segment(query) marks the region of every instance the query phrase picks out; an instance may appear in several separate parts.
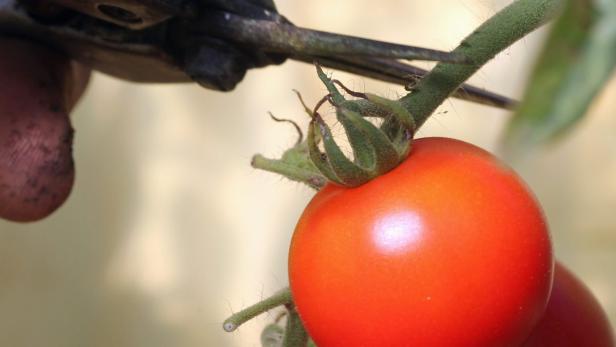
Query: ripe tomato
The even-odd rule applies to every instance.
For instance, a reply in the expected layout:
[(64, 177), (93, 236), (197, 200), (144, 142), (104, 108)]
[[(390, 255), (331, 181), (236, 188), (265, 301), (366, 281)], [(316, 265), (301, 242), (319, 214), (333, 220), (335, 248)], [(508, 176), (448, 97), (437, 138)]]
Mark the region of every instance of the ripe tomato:
[(316, 194), (301, 216), (291, 242), (289, 258), (289, 274), (291, 290), (299, 313), (309, 333), (319, 347), (340, 346), (519, 346), (529, 334), (544, 312), (552, 281), (553, 260), (550, 238), (540, 207), (521, 180), (486, 151), (461, 141), (443, 138), (425, 138), (414, 141), (413, 148), (407, 160), (390, 172), (361, 186), (351, 189), (329, 184)]
[(533, 331), (530, 337), (523, 347), (614, 347), (614, 338), (612, 329), (605, 313), (595, 298), (586, 286), (562, 265), (557, 263), (555, 268), (553, 288), (545, 313), (543, 317)]

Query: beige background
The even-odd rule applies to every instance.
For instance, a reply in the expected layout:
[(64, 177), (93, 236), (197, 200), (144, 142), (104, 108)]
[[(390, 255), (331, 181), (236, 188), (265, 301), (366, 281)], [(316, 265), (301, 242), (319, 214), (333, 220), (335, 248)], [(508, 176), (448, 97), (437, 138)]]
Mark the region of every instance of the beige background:
[[(269, 121), (266, 110), (305, 123), (306, 118), (290, 89), (299, 89), (312, 105), (325, 93), (310, 66), (289, 61), (282, 66), (252, 71), (234, 93), (226, 94), (204, 90), (192, 85), (135, 85), (97, 74), (73, 117), (76, 134), (75, 152), (78, 178), (69, 202), (49, 219), (39, 223), (20, 225), (0, 221), (0, 346), (258, 346), (258, 332), (272, 316), (259, 317), (232, 334), (223, 333), (220, 322), (230, 313), (286, 285), (286, 250), (295, 221), (313, 192), (301, 185), (249, 168), (250, 157), (257, 152), (276, 157), (296, 139), (291, 127)], [(534, 190), (549, 219), (558, 256), (587, 282), (616, 323), (616, 151), (615, 82), (599, 96), (587, 118), (564, 141), (512, 164)], [(320, 0), (306, 1), (279, 0), (280, 10), (298, 25), (385, 40), (449, 49), (508, 1), (465, 0), (427, 1)], [(508, 113), (459, 101), (448, 101), (420, 132), (419, 136), (442, 135), (466, 140), (498, 153), (498, 144)], [(526, 38), (500, 55), (472, 79), (475, 84), (516, 97), (520, 95), (542, 33)], [(336, 72), (336, 76), (354, 88), (393, 97), (403, 92), (402, 88)]]

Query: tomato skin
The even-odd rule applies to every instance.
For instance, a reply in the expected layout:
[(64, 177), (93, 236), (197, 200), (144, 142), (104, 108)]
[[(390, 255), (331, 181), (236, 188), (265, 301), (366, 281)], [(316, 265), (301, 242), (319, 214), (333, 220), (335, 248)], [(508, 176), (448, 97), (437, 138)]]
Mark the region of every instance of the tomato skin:
[(316, 194), (301, 216), (291, 242), (289, 257), (289, 275), (291, 291), (298, 311), (310, 335), (319, 347), (342, 346), (520, 346), (544, 312), (552, 282), (553, 260), (550, 238), (540, 207), (521, 180), (486, 151), (462, 141), (444, 138), (422, 138), (414, 141), (410, 155), (401, 165), (388, 173), (359, 187), (351, 189), (329, 184)]
[(611, 347), (615, 346), (613, 332), (605, 312), (588, 288), (571, 272), (558, 262), (555, 268), (553, 289), (544, 315), (523, 347)]

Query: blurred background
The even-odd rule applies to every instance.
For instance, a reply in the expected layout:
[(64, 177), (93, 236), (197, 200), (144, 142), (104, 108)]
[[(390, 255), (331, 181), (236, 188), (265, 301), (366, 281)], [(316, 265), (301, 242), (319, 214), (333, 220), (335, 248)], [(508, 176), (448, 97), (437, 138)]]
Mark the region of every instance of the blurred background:
[[(252, 154), (259, 152), (275, 158), (297, 138), (292, 126), (271, 122), (266, 111), (307, 124), (307, 119), (291, 90), (299, 89), (310, 105), (326, 93), (310, 65), (288, 62), (283, 65), (249, 72), (245, 80), (231, 93), (212, 92), (193, 85), (138, 85), (95, 74), (86, 95), (72, 116), (76, 131), (75, 146), (77, 181), (68, 203), (44, 222), (22, 225), (0, 221), (0, 346), (188, 346), (259, 346), (259, 333), (275, 314), (260, 316), (232, 334), (224, 333), (220, 325), (227, 316), (286, 285), (286, 252), (295, 221), (314, 192), (305, 187), (269, 173), (255, 171), (249, 164)], [(583, 123), (560, 142), (509, 164), (526, 180), (542, 204), (550, 224), (557, 256), (587, 283), (616, 324), (616, 138), (613, 132), (616, 127), (616, 80), (601, 93)], [(383, 40), (450, 50), (466, 35), (510, 1), (469, 0), (423, 1), (391, 0), (377, 3), (372, 0), (277, 0), (280, 11), (298, 25)], [(465, 140), (499, 154), (499, 143), (508, 112), (450, 99), (446, 102), (421, 130), (418, 136), (447, 136)], [(514, 97), (520, 97), (533, 60), (546, 32), (542, 29), (501, 54), (471, 79), (474, 84)], [(337, 72), (335, 76), (353, 88), (392, 97), (403, 94), (403, 88)]]

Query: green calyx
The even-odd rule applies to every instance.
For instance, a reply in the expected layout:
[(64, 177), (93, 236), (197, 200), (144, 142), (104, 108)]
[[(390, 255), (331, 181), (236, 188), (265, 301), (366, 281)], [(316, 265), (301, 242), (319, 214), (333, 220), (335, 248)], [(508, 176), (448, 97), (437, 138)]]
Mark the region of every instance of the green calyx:
[(316, 166), (311, 162), (309, 154), (309, 149), (307, 143), (303, 138), (303, 134), (299, 126), (295, 123), (291, 121), (277, 118), (270, 114), (271, 118), (278, 122), (288, 122), (292, 124), (298, 132), (299, 136), (295, 145), (289, 149), (285, 151), (280, 159), (271, 159), (259, 154), (253, 156), (251, 164), (254, 168), (276, 173), (284, 176), (291, 180), (304, 183), (313, 188), (318, 190), (327, 183), (327, 179), (321, 174)]
[[(373, 94), (352, 92), (338, 81), (330, 79), (317, 64), (317, 73), (329, 92), (317, 105), (314, 110), (309, 109), (298, 94), (306, 112), (311, 117), (307, 139), (303, 142), (300, 131), (300, 141), (293, 147), (285, 152), (281, 159), (275, 160), (256, 155), (253, 159), (253, 167), (279, 173), (292, 180), (303, 182), (314, 188), (319, 189), (328, 181), (348, 187), (356, 187), (393, 169), (406, 158), (410, 150), (411, 141), (416, 130), (415, 122), (412, 116), (398, 100), (391, 100)], [(352, 151), (352, 158), (348, 157), (334, 139), (330, 128), (318, 112), (318, 108), (327, 101), (336, 108), (336, 120), (342, 125)], [(359, 99), (347, 100), (339, 90), (337, 86)], [(382, 119), (379, 127), (367, 119), (376, 118)]]
[[(322, 174), (332, 182), (349, 187), (356, 187), (395, 168), (408, 154), (412, 137), (415, 131), (415, 123), (411, 115), (402, 106), (398, 101), (384, 98), (371, 94), (357, 93), (349, 90), (340, 83), (329, 78), (317, 64), (318, 76), (328, 89), (329, 93), (328, 99), (336, 109), (336, 119), (343, 126), (353, 154), (353, 159), (348, 158), (334, 139), (330, 129), (316, 110), (312, 114), (308, 136), (308, 146), (312, 161)], [(335, 85), (339, 85), (351, 95), (359, 97), (359, 100), (346, 100)], [(366, 119), (375, 117), (382, 118), (382, 125), (378, 127)], [(318, 147), (318, 140), (322, 140), (324, 152)]]

